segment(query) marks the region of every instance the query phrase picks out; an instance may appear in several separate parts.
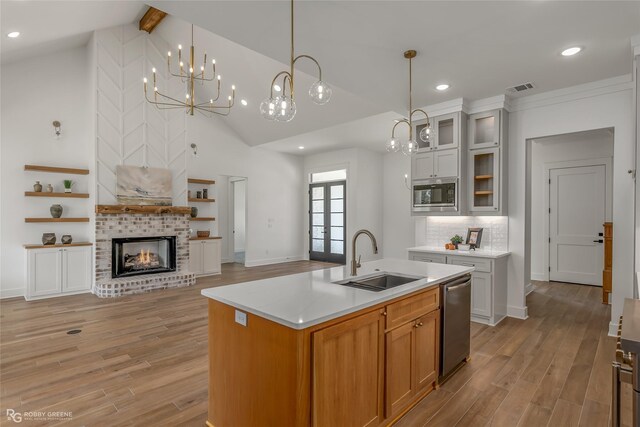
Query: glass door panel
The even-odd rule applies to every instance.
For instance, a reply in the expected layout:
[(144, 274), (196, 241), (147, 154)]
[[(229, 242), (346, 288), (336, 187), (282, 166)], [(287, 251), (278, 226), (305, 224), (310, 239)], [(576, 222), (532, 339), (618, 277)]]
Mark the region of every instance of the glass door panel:
[(314, 260), (339, 263), (345, 264), (346, 260), (345, 247), (344, 243), (346, 238), (345, 218), (346, 212), (345, 193), (346, 181), (339, 181), (335, 182), (311, 184), (309, 193), (310, 215), (310, 259)]

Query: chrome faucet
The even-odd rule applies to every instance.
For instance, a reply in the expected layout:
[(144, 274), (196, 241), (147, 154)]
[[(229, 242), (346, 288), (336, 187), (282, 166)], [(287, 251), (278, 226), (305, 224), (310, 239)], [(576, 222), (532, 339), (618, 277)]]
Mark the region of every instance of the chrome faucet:
[(362, 229), (357, 231), (354, 235), (352, 239), (352, 250), (351, 273), (352, 277), (357, 275), (357, 268), (361, 267), (360, 259), (361, 261), (361, 256), (358, 256), (358, 260), (356, 262), (356, 241), (358, 236), (362, 234), (366, 234), (370, 238), (372, 243), (373, 253), (377, 255), (378, 251), (377, 242), (375, 236), (369, 231), (365, 229)]

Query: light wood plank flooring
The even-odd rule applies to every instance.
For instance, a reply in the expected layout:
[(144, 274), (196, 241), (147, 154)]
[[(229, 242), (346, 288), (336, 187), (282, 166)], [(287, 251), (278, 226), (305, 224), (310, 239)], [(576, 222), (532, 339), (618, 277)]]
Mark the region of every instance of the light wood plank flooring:
[[(91, 295), (81, 295), (30, 302), (18, 299), (0, 301), (0, 425), (16, 425), (5, 418), (7, 407), (19, 411), (72, 411), (73, 420), (57, 423), (49, 421), (26, 423), (20, 425), (121, 426), (204, 426), (207, 410), (207, 322), (206, 299), (198, 293), (203, 288), (324, 268), (326, 264), (302, 261), (265, 267), (245, 268), (236, 264), (224, 265), (222, 276), (200, 279), (195, 287), (161, 291), (115, 299), (99, 299)], [(538, 282), (528, 300), (530, 318), (526, 321), (507, 319), (495, 328), (472, 324), (472, 361), (438, 390), (433, 392), (399, 422), (398, 426), (573, 426), (606, 426), (609, 414), (610, 364), (614, 354), (614, 341), (606, 336), (610, 308), (599, 303), (599, 288)], [(82, 329), (79, 335), (66, 335), (70, 329)]]

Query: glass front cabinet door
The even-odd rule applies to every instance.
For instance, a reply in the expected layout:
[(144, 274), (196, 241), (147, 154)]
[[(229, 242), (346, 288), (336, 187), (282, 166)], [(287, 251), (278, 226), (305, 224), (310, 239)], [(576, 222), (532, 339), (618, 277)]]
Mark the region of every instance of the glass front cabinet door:
[(500, 145), (500, 136), (501, 110), (491, 110), (491, 111), (475, 114), (469, 116), (468, 143), (468, 149), (472, 150), (475, 149), (496, 147)]
[(443, 150), (443, 149), (458, 148), (460, 145), (460, 126), (461, 112), (453, 113), (430, 118), (431, 127), (427, 129), (427, 119), (421, 120), (415, 122), (414, 137), (418, 145), (418, 151)]
[(470, 211), (479, 212), (492, 212), (497, 213), (500, 209), (500, 169), (499, 164), (500, 148), (493, 148), (491, 149), (475, 150), (469, 151), (469, 196), (470, 194), (469, 207)]

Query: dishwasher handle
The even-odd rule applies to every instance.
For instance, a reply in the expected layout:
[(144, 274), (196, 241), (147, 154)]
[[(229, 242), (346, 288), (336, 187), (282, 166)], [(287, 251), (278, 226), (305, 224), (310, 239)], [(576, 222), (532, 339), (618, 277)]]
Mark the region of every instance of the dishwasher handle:
[(452, 286), (447, 286), (446, 289), (447, 292), (455, 291), (455, 290), (466, 287), (471, 285), (471, 280), (467, 280), (466, 282), (458, 285)]

